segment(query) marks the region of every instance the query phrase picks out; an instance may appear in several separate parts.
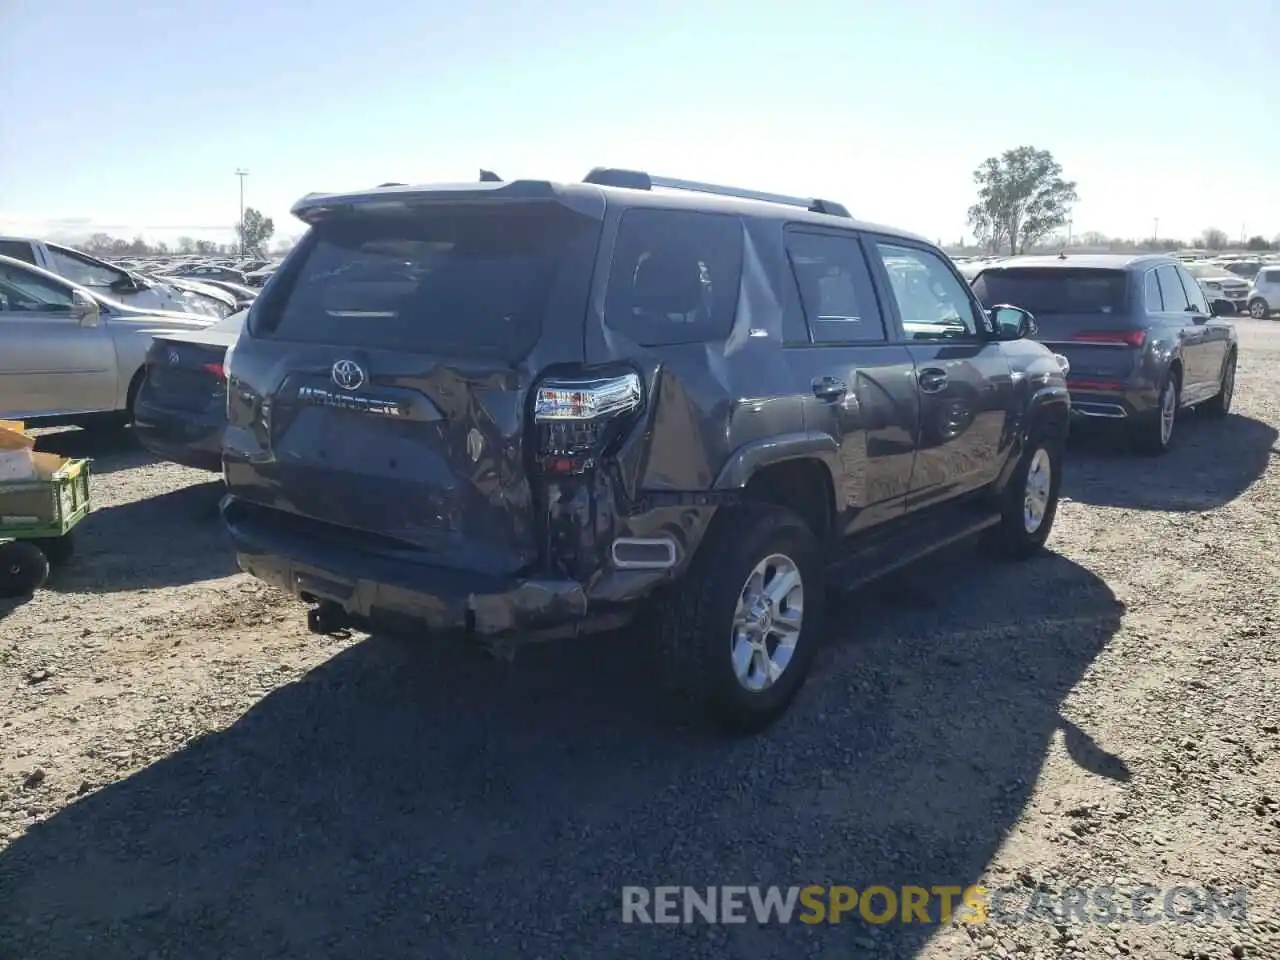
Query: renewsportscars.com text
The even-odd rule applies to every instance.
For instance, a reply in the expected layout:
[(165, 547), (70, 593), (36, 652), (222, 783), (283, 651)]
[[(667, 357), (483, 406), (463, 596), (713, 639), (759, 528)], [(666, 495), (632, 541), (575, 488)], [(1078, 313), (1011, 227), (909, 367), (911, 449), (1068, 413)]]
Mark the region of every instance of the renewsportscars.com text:
[(1140, 886), (1125, 891), (1112, 886), (1072, 887), (1057, 893), (1041, 890), (950, 885), (889, 887), (877, 884), (867, 887), (809, 885), (799, 886), (623, 887), (621, 922), (646, 924), (739, 923), (775, 924), (860, 922), (870, 924), (948, 924), (955, 920), (966, 924), (1027, 922), (1088, 924), (1137, 923), (1238, 923), (1247, 919), (1247, 891), (1242, 888), (1222, 892), (1213, 888)]

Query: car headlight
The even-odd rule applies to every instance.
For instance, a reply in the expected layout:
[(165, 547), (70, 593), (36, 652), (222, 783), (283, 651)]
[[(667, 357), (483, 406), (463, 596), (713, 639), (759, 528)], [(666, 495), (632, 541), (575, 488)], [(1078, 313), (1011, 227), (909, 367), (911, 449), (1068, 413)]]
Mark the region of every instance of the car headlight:
[(1061, 354), (1053, 354), (1054, 359), (1058, 364), (1064, 377), (1070, 374), (1070, 363), (1067, 357)]
[(1217, 282), (1207, 281), (1203, 284), (1207, 289), (1216, 290), (1222, 290), (1222, 285)]

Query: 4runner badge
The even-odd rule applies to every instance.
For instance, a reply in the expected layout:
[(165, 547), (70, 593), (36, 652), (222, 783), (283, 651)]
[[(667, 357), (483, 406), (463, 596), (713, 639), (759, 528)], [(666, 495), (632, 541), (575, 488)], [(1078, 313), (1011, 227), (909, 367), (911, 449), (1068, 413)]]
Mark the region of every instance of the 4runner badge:
[(331, 370), (331, 378), (336, 385), (347, 390), (356, 390), (365, 383), (365, 374), (362, 368), (352, 360), (344, 359), (334, 363)]

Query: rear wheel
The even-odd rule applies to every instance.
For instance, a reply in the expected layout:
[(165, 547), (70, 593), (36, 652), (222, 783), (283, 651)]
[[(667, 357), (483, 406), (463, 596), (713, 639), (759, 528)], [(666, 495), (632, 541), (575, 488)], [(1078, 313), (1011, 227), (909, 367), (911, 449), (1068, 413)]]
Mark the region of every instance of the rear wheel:
[(0, 544), (0, 596), (11, 597), (28, 596), (45, 583), (50, 573), (49, 561), (39, 547), (30, 542), (17, 540)]
[(1204, 404), (1204, 409), (1207, 414), (1214, 417), (1224, 417), (1229, 413), (1233, 397), (1237, 363), (1237, 357), (1234, 350), (1228, 357), (1221, 376), (1219, 392)]
[(1266, 319), (1270, 313), (1269, 303), (1260, 297), (1250, 300), (1248, 306), (1248, 313), (1251, 318), (1256, 319)]
[(1146, 456), (1157, 456), (1165, 454), (1173, 444), (1180, 401), (1180, 382), (1176, 371), (1170, 370), (1166, 375), (1159, 392), (1156, 412), (1140, 417), (1131, 427), (1131, 440), (1136, 451)]
[(717, 516), (671, 601), (660, 613), (658, 633), (659, 655), (667, 685), (683, 709), (730, 732), (751, 732), (763, 729), (783, 714), (806, 680), (819, 642), (824, 602), (819, 550), (813, 533), (801, 518), (785, 508), (763, 505), (724, 508)]

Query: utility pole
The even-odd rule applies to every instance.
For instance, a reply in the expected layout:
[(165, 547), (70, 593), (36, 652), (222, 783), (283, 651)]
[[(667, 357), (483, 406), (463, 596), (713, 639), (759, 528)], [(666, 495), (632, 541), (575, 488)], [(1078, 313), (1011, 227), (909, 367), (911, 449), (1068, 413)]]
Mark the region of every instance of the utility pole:
[(244, 199), (245, 181), (249, 172), (247, 169), (237, 168), (235, 173), (239, 180), (239, 221), (240, 255), (242, 258), (246, 255), (245, 246), (244, 221), (244, 214), (245, 208)]
[(1068, 218), (1067, 223), (1068, 232), (1067, 235), (1067, 247), (1068, 249), (1072, 247), (1073, 239), (1073, 220)]
[(1153, 220), (1153, 246), (1158, 246), (1159, 240), (1159, 235), (1158, 231), (1159, 223), (1159, 219), (1158, 217)]

